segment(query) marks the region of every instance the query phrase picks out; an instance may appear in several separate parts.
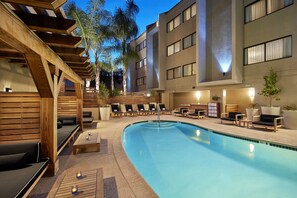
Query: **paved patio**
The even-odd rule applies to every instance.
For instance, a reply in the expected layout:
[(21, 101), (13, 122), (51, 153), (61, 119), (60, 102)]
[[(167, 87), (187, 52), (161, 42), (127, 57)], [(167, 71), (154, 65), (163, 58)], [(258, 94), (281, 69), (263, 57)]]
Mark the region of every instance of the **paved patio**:
[[(157, 116), (139, 116), (135, 117), (113, 118), (108, 121), (98, 121), (97, 129), (89, 129), (100, 133), (102, 139), (100, 152), (96, 152), (80, 153), (76, 155), (71, 154), (72, 146), (64, 150), (59, 157), (60, 163), (60, 169), (58, 173), (55, 177), (48, 177), (42, 178), (30, 195), (30, 197), (45, 197), (51, 188), (58, 176), (66, 169), (82, 169), (80, 170), (103, 168), (105, 197), (125, 197), (129, 198), (136, 197), (158, 197), (146, 183), (128, 159), (123, 149), (121, 142), (121, 136), (124, 128), (128, 125), (134, 122), (146, 120), (155, 120)], [(220, 120), (218, 119), (207, 118), (198, 120), (180, 117), (176, 117), (169, 115), (162, 115), (160, 120), (172, 120), (185, 122), (198, 125), (213, 131), (219, 131), (226, 134), (269, 142), (292, 147), (297, 148), (297, 130), (280, 129), (275, 133), (271, 131), (253, 129), (249, 129), (232, 125), (220, 124)]]

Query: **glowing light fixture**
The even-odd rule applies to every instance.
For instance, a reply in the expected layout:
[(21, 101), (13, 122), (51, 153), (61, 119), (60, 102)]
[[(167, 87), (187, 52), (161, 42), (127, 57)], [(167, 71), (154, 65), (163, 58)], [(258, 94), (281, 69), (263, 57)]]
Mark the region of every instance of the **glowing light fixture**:
[(255, 88), (249, 88), (248, 93), (248, 95), (250, 98), (254, 98), (255, 96)]
[(196, 136), (198, 136), (199, 137), (201, 133), (200, 130), (196, 130)]
[(255, 146), (253, 144), (249, 144), (249, 149), (251, 153), (253, 153), (255, 149)]
[(226, 89), (223, 89), (223, 97), (226, 97)]

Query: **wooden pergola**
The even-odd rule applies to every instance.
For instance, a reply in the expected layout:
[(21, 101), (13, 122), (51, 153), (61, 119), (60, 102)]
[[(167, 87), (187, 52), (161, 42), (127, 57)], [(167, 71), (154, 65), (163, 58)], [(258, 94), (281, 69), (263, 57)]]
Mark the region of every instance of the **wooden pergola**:
[(36, 86), (41, 99), (40, 106), (40, 138), (43, 148), (44, 154), (50, 157), (50, 163), (49, 172), (54, 175), (59, 167), (57, 152), (57, 111), (59, 91), (64, 80), (67, 79), (74, 82), (78, 101), (78, 119), (82, 129), (82, 110), (83, 88), (83, 79), (93, 79), (95, 75), (89, 61), (89, 58), (83, 56), (86, 49), (79, 47), (83, 40), (72, 33), (77, 26), (74, 20), (67, 19), (61, 7), (68, 0), (0, 0), (0, 58), (9, 59), (8, 63), (18, 64), (22, 67), (28, 67)]

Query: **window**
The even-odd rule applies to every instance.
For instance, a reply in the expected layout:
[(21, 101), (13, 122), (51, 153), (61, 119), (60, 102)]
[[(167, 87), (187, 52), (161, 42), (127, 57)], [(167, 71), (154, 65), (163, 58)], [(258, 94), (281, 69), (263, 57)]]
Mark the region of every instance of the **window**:
[(183, 20), (184, 22), (195, 16), (197, 11), (196, 8), (196, 4), (194, 4), (188, 8), (187, 9), (183, 11)]
[(180, 43), (182, 42), (179, 41), (171, 45), (167, 46), (167, 56), (169, 56), (180, 51)]
[(264, 62), (264, 44), (262, 44), (260, 45), (248, 48), (245, 51), (245, 60), (248, 61), (244, 64), (252, 64), (262, 62)]
[(180, 25), (181, 22), (180, 19), (181, 21), (180, 16), (179, 14), (178, 16), (174, 18), (174, 19), (167, 23), (167, 32), (170, 32), (171, 31)]
[(141, 68), (147, 65), (147, 59), (145, 58), (143, 59), (138, 62), (136, 62), (136, 70)]
[(193, 34), (192, 34), (184, 38), (183, 39), (183, 49), (185, 49), (192, 46), (196, 44), (196, 33), (195, 33)]
[(180, 66), (172, 69), (167, 70), (167, 80), (175, 79), (177, 78), (181, 78), (181, 68)]
[(266, 43), (266, 61), (278, 59), (282, 58), (289, 57), (292, 55), (291, 36), (289, 37), (288, 37), (280, 39)]
[(293, 0), (267, 0), (267, 14), (271, 13), (278, 10), (288, 6), (292, 4), (293, 4)]
[(265, 16), (266, 12), (266, 0), (259, 0), (261, 1), (257, 1), (257, 2), (250, 5), (245, 8), (245, 22), (247, 23), (262, 17)]
[(145, 40), (141, 42), (141, 43), (136, 46), (136, 51), (138, 52), (145, 48), (146, 48), (146, 38)]
[(263, 44), (259, 44), (259, 45), (247, 48), (244, 50), (245, 54), (245, 65), (247, 65), (257, 63), (274, 60), (289, 57), (293, 56), (292, 55), (292, 36), (288, 36), (283, 38), (272, 41), (267, 42)]
[(183, 67), (183, 77), (195, 75), (196, 73), (195, 71), (196, 63), (193, 63), (185, 65)]
[(260, 0), (245, 7), (245, 23), (247, 23), (253, 21), (266, 15), (281, 9), (288, 6), (292, 5), (294, 2), (294, 0)]
[(136, 86), (141, 86), (146, 84), (146, 77), (139, 77), (141, 78), (137, 78), (136, 81)]

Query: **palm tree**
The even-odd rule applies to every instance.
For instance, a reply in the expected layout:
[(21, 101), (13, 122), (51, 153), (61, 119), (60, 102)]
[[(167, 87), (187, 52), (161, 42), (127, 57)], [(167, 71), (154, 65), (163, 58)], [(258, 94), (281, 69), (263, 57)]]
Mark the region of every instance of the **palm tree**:
[(135, 21), (136, 14), (139, 12), (139, 7), (135, 4), (134, 0), (126, 0), (126, 7), (124, 11), (122, 8), (117, 8), (113, 16), (112, 21), (111, 32), (110, 36), (114, 38), (114, 45), (110, 47), (112, 49), (120, 54), (114, 61), (115, 65), (123, 65), (123, 87), (124, 95), (126, 95), (127, 89), (127, 74), (126, 72), (128, 67), (128, 63), (130, 59), (138, 59), (138, 54), (130, 48), (130, 41), (137, 37), (138, 31), (138, 27)]
[(86, 55), (94, 57), (94, 63), (92, 64), (96, 74), (96, 90), (99, 91), (100, 77), (100, 72), (101, 70), (99, 62), (99, 57), (105, 37), (104, 32), (101, 27), (106, 25), (106, 24), (110, 23), (111, 16), (109, 12), (103, 9), (104, 3), (105, 5), (105, 0), (89, 0), (88, 2), (86, 11), (82, 10), (81, 8), (77, 7), (74, 1), (72, 1), (66, 5), (66, 9), (65, 10), (68, 17), (77, 21), (78, 27), (75, 33), (80, 36), (83, 40), (83, 45), (86, 49)]
[(114, 88), (114, 71), (119, 67), (113, 63), (111, 55), (109, 53), (105, 53), (103, 56), (103, 61), (101, 63), (101, 68), (108, 72), (110, 72), (111, 76), (111, 90), (113, 94)]

